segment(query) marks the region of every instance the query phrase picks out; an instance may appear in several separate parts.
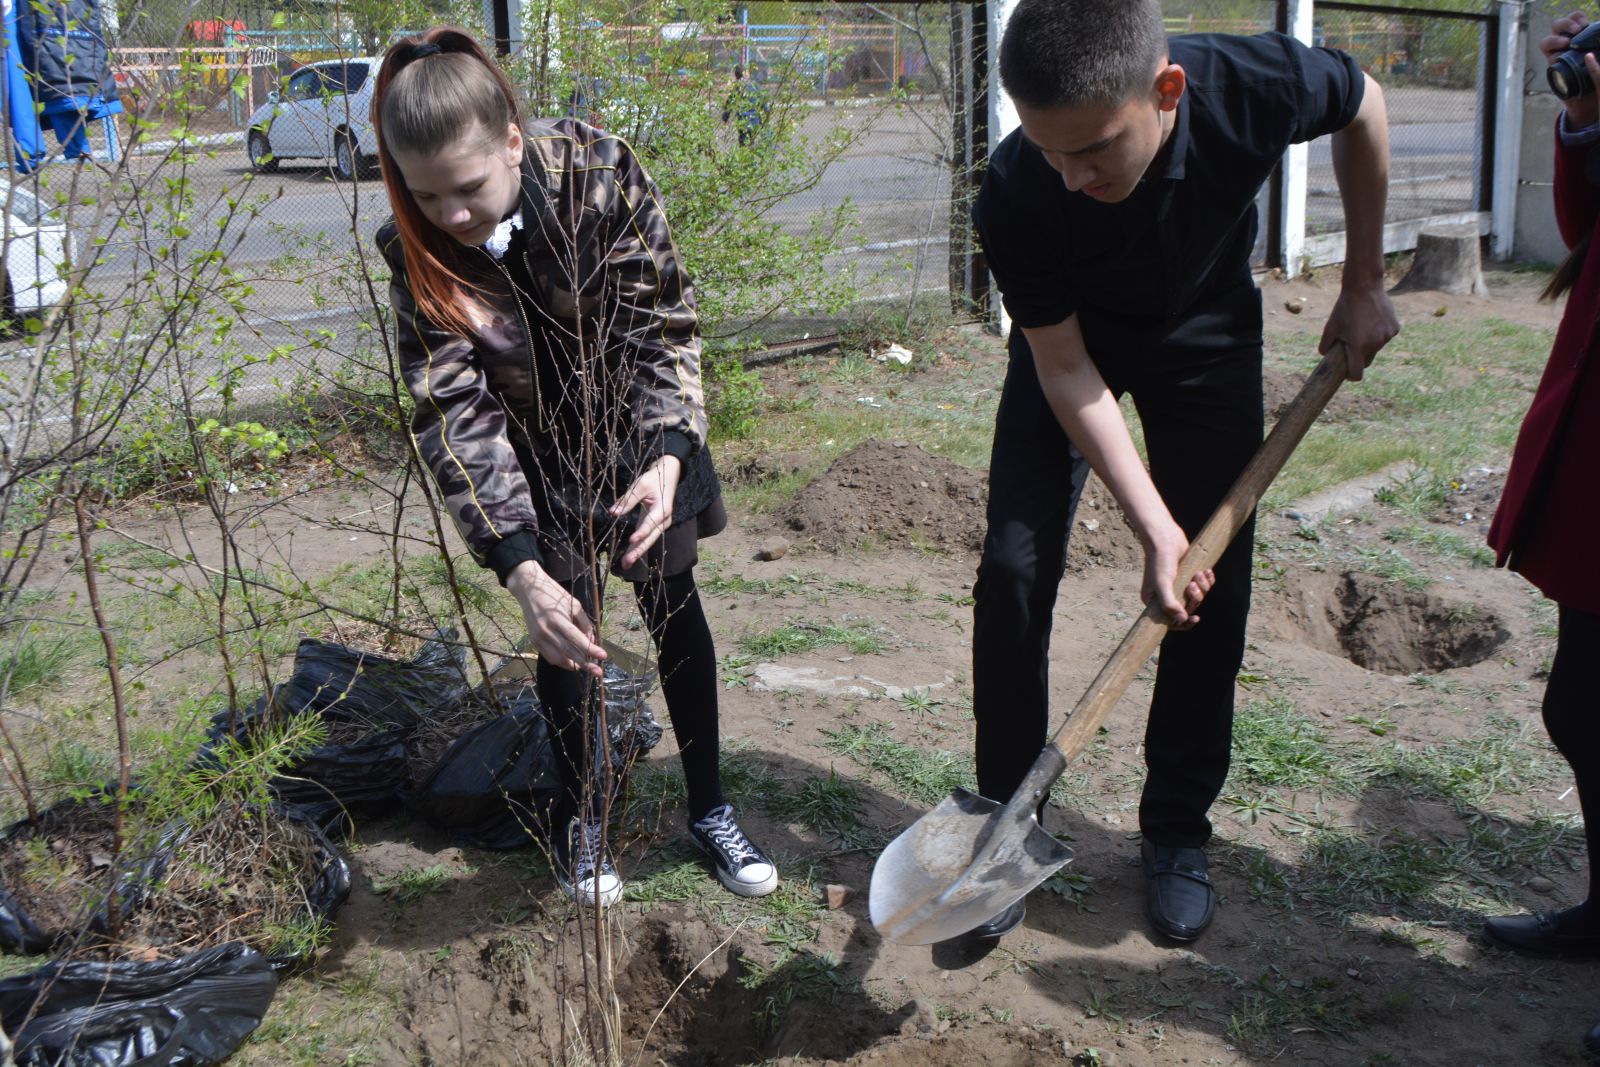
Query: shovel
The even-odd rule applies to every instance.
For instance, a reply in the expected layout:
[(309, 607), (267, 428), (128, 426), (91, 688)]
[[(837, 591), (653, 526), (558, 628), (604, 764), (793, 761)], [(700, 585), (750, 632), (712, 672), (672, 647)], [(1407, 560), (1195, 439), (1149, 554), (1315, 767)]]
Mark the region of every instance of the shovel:
[[(1100, 725), (1168, 631), (1167, 617), (1153, 604), (1139, 618), (1040, 755), (1008, 803), (1001, 804), (960, 788), (889, 843), (876, 863), (870, 886), (868, 913), (883, 938), (904, 944), (930, 944), (964, 934), (1011, 905), (1071, 860), (1072, 850), (1045, 831), (1036, 819), (1037, 808), (1066, 767), (1096, 735)], [(1213, 566), (1258, 504), (1261, 496), (1344, 379), (1347, 358), (1343, 344), (1335, 344), (1321, 361), (1180, 561), (1176, 589), (1180, 597), (1194, 573)]]

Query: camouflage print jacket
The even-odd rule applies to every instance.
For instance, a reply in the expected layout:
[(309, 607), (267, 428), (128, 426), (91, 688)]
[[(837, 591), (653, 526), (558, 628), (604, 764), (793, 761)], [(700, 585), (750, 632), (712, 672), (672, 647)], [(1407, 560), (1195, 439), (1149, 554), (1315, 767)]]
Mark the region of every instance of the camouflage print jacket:
[(699, 326), (691, 284), (680, 263), (656, 187), (624, 141), (572, 119), (535, 121), (528, 126), (522, 176), (522, 234), (502, 261), (480, 248), (462, 248), (454, 268), (475, 287), (489, 317), (468, 336), (437, 326), (420, 314), (406, 278), (402, 245), (392, 218), (379, 230), (377, 242), (393, 273), (389, 298), (397, 329), (399, 371), (416, 405), (410, 430), (473, 557), (504, 579), (520, 561), (541, 559), (540, 537), (577, 545), (644, 466), (665, 452), (679, 456), (684, 468), (674, 506), (674, 524), (694, 518), (720, 493), (705, 441), (707, 429), (701, 382)]

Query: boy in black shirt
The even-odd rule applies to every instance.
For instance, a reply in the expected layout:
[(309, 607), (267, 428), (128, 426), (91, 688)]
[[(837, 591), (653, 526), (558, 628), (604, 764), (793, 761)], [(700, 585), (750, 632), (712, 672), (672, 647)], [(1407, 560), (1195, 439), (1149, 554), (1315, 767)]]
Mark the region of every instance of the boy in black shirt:
[[(1381, 89), (1347, 56), (1276, 35), (1165, 37), (1158, 0), (1021, 0), (1009, 22), (1000, 51), (1001, 80), (1017, 107), (1022, 127), (997, 146), (974, 210), (974, 221), (1014, 326), (991, 463), (988, 531), (974, 591), (974, 703), (978, 784), (983, 796), (1006, 802), (1046, 742), (1048, 634), (1074, 509), (1090, 467), (1112, 491), (1146, 550), (1142, 597), (1167, 612), (1174, 631), (1163, 641), (1146, 737), (1147, 779), (1139, 810), (1150, 919), (1159, 933), (1192, 941), (1213, 918), (1215, 900), (1203, 847), (1212, 833), (1207, 815), (1228, 769), (1235, 677), (1242, 661), (1250, 591), (1253, 524), (1247, 524), (1216, 566), (1175, 592), (1178, 560), (1262, 440), (1262, 309), (1250, 270), (1258, 190), (1289, 145), (1332, 133), (1334, 166), (1345, 210), (1348, 249), (1342, 287), (1320, 345), (1345, 342), (1353, 381), (1399, 328), (1384, 288), (1382, 236), (1389, 142)], [(1141, 464), (1116, 401), (1129, 392), (1142, 422), (1151, 469)], [(997, 937), (1023, 920), (1022, 900), (974, 932)]]

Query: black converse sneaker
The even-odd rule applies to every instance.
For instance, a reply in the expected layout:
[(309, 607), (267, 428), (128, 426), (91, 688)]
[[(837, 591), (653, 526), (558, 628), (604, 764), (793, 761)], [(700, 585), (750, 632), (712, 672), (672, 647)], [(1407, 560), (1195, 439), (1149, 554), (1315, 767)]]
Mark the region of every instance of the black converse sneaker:
[(557, 883), (568, 896), (590, 906), (607, 907), (614, 905), (622, 896), (622, 882), (609, 856), (602, 848), (603, 827), (597, 822), (587, 824), (577, 816), (569, 820), (565, 833), (557, 834), (554, 843), (554, 866)]
[(745, 834), (735, 822), (731, 805), (723, 804), (689, 826), (692, 839), (712, 857), (718, 878), (724, 886), (739, 895), (755, 897), (770, 894), (778, 885), (778, 876), (774, 864)]

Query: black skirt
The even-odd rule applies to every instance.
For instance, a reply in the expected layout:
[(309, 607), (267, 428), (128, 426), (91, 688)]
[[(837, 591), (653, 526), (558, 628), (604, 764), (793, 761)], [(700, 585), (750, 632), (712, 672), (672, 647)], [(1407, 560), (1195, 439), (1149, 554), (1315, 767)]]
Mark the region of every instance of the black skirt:
[[(633, 526), (618, 523), (604, 539), (597, 555), (606, 555), (611, 573), (630, 582), (644, 582), (653, 576), (674, 577), (689, 570), (698, 563), (698, 540), (716, 535), (726, 528), (728, 517), (720, 493), (697, 513), (670, 526), (632, 567), (624, 568), (620, 564)], [(571, 582), (585, 573), (590, 565), (584, 554), (568, 541), (548, 536), (542, 530), (539, 538), (544, 570), (559, 582)]]

